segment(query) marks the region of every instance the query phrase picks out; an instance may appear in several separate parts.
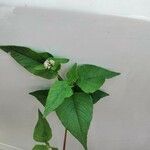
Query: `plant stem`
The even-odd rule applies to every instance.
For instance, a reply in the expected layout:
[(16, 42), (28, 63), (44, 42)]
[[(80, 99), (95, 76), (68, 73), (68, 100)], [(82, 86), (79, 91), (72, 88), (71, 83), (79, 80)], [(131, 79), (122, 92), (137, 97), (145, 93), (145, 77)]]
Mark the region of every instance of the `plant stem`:
[(59, 81), (62, 81), (63, 80), (61, 76), (59, 74), (57, 77)]
[(50, 144), (47, 142), (45, 142), (46, 146), (49, 148), (51, 148)]
[[(63, 150), (66, 150), (66, 146), (67, 136), (67, 129), (65, 129), (64, 137), (63, 144)], [(59, 81), (63, 81), (63, 78), (58, 74), (57, 78), (58, 78)]]
[(67, 129), (65, 129), (64, 139), (63, 146), (63, 150), (66, 150), (66, 146), (67, 136)]

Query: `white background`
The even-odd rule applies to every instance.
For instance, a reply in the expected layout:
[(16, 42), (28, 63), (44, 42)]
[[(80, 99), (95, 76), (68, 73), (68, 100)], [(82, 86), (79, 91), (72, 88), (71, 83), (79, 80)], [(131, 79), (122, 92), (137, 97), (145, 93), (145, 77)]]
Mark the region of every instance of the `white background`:
[(52, 8), (56, 8), (68, 10), (72, 10), (90, 12), (94, 12), (100, 14), (108, 14), (113, 15), (126, 16), (136, 18), (140, 18), (149, 20), (150, 16), (150, 1), (148, 0), (125, 0), (127, 1), (121, 0), (0, 0), (0, 4), (4, 4), (14, 6), (30, 6), (37, 7)]
[[(54, 54), (70, 58), (72, 62), (85, 63), (90, 63), (102, 66), (122, 73), (122, 75), (111, 80), (107, 81), (103, 89), (111, 94), (101, 103), (97, 104), (94, 109), (94, 115), (89, 134), (88, 142), (89, 150), (149, 150), (150, 146), (150, 108), (150, 89), (149, 85), (150, 81), (150, 71), (149, 67), (150, 61), (150, 26), (149, 22), (142, 20), (136, 20), (123, 17), (100, 15), (100, 11), (96, 13), (91, 13), (87, 10), (83, 12), (77, 10), (77, 3), (71, 8), (63, 5), (61, 11), (55, 7), (50, 6), (49, 9), (28, 7), (28, 4), (24, 7), (19, 7), (24, 3), (19, 2), (17, 8), (14, 4), (10, 6), (5, 5), (1, 5), (0, 10), (0, 44), (13, 44), (29, 46), (51, 52)], [(35, 90), (45, 88), (50, 86), (50, 82), (32, 75), (26, 71), (21, 67), (6, 54), (0, 51), (0, 142), (6, 143), (27, 150), (31, 150), (33, 143), (32, 137), (33, 127), (36, 121), (37, 110), (40, 105), (28, 93)], [(52, 142), (61, 149), (64, 130), (54, 113), (48, 117), (53, 130), (54, 137)], [(82, 146), (69, 134), (67, 150), (82, 150)], [(122, 13), (146, 15), (147, 6), (145, 0), (145, 6), (140, 4), (136, 10), (142, 10), (135, 13), (128, 10), (116, 14), (120, 16)], [(105, 8), (104, 14), (112, 14), (112, 9), (117, 7), (125, 9), (127, 4), (123, 6), (122, 4), (116, 1), (112, 7)], [(78, 7), (82, 10), (82, 6), (80, 2)], [(108, 6), (108, 3), (102, 2)], [(66, 70), (67, 66), (63, 68)], [(42, 5), (47, 5), (43, 3)]]

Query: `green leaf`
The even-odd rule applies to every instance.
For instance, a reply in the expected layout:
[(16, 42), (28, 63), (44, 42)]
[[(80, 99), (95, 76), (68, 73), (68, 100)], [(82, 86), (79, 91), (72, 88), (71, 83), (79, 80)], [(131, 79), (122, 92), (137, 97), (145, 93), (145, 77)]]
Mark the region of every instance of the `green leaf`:
[(35, 141), (40, 142), (48, 142), (52, 137), (52, 132), (48, 122), (43, 116), (41, 112), (40, 113), (40, 109), (38, 112), (39, 116), (38, 121), (35, 127), (33, 137)]
[(42, 52), (38, 54), (43, 57), (43, 62), (49, 58), (49, 57), (53, 58), (53, 55), (47, 52)]
[(46, 105), (46, 101), (48, 94), (49, 91), (47, 90), (37, 90), (39, 91), (35, 91), (30, 93), (29, 94), (37, 98), (37, 99), (44, 107)]
[(69, 61), (69, 59), (65, 58), (60, 58), (52, 57), (54, 58), (49, 58), (51, 59), (58, 63), (62, 64), (70, 62)]
[(55, 65), (50, 69), (54, 70), (58, 70), (56, 71), (60, 70), (61, 66), (61, 64), (57, 62), (55, 62)]
[(113, 78), (114, 77), (120, 75), (120, 73), (108, 70), (101, 67), (99, 67), (99, 71), (102, 75), (103, 76), (107, 79)]
[(98, 73), (102, 76), (107, 79), (109, 79), (116, 76), (120, 75), (120, 73), (108, 70), (104, 68), (98, 66), (87, 64), (83, 65), (81, 65), (79, 70), (83, 70), (82, 69), (84, 70), (85, 69), (89, 71), (94, 71), (94, 73), (96, 69), (97, 70), (96, 73)]
[(78, 67), (78, 72), (79, 78), (77, 82), (77, 84), (84, 92), (88, 93), (92, 93), (99, 89), (103, 84), (105, 81), (105, 79), (108, 79), (113, 77), (119, 75), (119, 73), (113, 72), (97, 66), (85, 64), (86, 65), (82, 65)]
[(55, 110), (59, 105), (61, 105), (65, 98), (70, 97), (73, 93), (72, 89), (71, 88), (68, 84), (67, 81), (56, 81), (52, 86), (50, 89), (46, 102), (45, 110), (44, 112), (44, 116), (46, 116), (51, 112)]
[(29, 67), (28, 70), (29, 71), (35, 75), (48, 79), (52, 79), (56, 77), (58, 73), (58, 71), (60, 68), (59, 66), (58, 69), (56, 67), (55, 70), (49, 69), (45, 69), (43, 64), (41, 65), (39, 65), (34, 67), (34, 66), (30, 69)]
[(63, 125), (64, 125), (67, 130), (69, 130), (72, 135), (76, 138), (77, 138), (80, 143), (84, 146), (85, 150), (87, 150), (87, 137), (88, 131), (90, 124), (90, 123), (92, 119), (93, 108), (93, 104), (91, 96), (85, 93), (75, 93), (74, 95), (70, 97), (65, 99), (65, 100), (56, 110), (56, 112)]
[(78, 78), (77, 68), (77, 64), (76, 62), (68, 72), (66, 76), (67, 76), (68, 79), (66, 80), (70, 83), (68, 84), (72, 84), (76, 82)]
[(49, 148), (45, 145), (35, 145), (32, 150), (49, 150)]
[(27, 47), (19, 46), (11, 45), (7, 45), (5, 46), (0, 46), (0, 50), (1, 49), (6, 52), (8, 53), (11, 52), (9, 53), (13, 52), (17, 52), (18, 53), (26, 56), (33, 59), (33, 60), (37, 60), (35, 61), (42, 63), (47, 59), (50, 57), (53, 57), (50, 53), (46, 52), (40, 52), (38, 53)]
[(84, 92), (88, 93), (92, 93), (99, 89), (103, 84), (105, 82), (105, 78), (100, 74), (98, 68), (92, 67), (89, 65), (81, 65), (83, 66), (78, 67), (78, 72), (79, 78), (77, 82), (77, 84)]
[(98, 101), (104, 97), (109, 96), (109, 94), (99, 90), (95, 91), (95, 92), (91, 94), (93, 100), (93, 104), (97, 103)]
[(46, 52), (42, 53), (38, 53), (29, 48), (20, 46), (0, 46), (0, 50), (1, 49), (6, 52), (11, 54), (12, 57), (21, 65), (26, 69), (33, 74), (47, 79), (51, 79), (56, 77), (58, 69), (56, 67), (56, 70), (49, 69), (45, 69), (43, 64), (47, 58), (48, 59), (49, 57), (53, 57), (52, 55)]

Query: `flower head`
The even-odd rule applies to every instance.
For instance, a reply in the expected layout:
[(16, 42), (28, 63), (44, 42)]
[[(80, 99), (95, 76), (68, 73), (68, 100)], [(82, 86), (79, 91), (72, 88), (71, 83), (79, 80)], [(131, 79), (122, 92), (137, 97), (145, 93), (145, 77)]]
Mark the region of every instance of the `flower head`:
[(44, 62), (44, 66), (47, 70), (48, 69), (52, 68), (55, 64), (55, 61), (51, 59), (50, 60), (48, 59)]

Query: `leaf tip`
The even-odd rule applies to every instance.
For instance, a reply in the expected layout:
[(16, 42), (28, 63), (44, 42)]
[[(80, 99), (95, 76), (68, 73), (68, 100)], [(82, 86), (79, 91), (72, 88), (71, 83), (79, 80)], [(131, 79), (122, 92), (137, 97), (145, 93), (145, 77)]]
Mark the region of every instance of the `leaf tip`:
[(120, 74), (122, 73), (116, 72), (112, 72), (105, 78), (108, 79), (121, 75)]
[(106, 93), (105, 92), (105, 96), (110, 96), (110, 94)]
[(31, 93), (27, 93), (30, 95), (34, 96), (34, 92), (29, 92)]
[(8, 53), (9, 51), (10, 53), (10, 49), (7, 48), (10, 46), (0, 45), (0, 49), (3, 50), (3, 51)]
[(121, 75), (121, 73), (117, 72), (116, 71), (116, 76)]
[(70, 60), (71, 59), (66, 58), (66, 62), (67, 64)]

